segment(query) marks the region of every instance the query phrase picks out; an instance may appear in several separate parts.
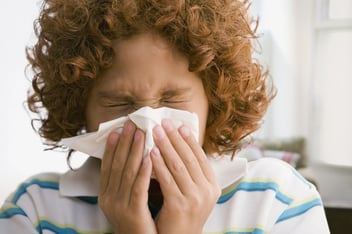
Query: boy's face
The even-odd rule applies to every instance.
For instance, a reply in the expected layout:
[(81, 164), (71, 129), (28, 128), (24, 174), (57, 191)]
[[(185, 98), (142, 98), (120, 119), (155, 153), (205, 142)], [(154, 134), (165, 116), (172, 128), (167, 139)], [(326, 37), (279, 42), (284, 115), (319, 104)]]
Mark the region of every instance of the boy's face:
[(117, 42), (114, 46), (116, 55), (112, 63), (112, 67), (105, 71), (93, 86), (88, 100), (86, 112), (87, 126), (88, 131), (96, 131), (100, 123), (126, 115), (144, 106), (149, 106), (156, 108), (162, 106), (194, 112), (198, 115), (199, 121), (199, 131), (200, 135), (199, 142), (203, 144), (208, 112), (208, 102), (201, 79), (194, 73), (188, 71), (188, 62), (186, 58), (179, 53), (176, 49), (172, 48), (162, 39), (158, 36), (150, 34), (140, 34), (129, 39)]

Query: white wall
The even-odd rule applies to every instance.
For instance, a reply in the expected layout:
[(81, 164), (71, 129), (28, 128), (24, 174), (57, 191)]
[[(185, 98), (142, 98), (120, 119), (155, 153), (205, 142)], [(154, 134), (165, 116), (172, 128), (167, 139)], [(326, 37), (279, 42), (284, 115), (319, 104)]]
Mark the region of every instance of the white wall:
[[(264, 33), (261, 40), (263, 47), (263, 55), (265, 63), (268, 67), (278, 91), (277, 95), (269, 109), (261, 134), (266, 137), (276, 137), (307, 136), (309, 131), (309, 110), (311, 70), (312, 36), (312, 20), (313, 0), (300, 0), (253, 0), (253, 15), (259, 15), (260, 24), (259, 31)], [(264, 48), (269, 45), (270, 48)]]
[[(313, 95), (319, 87), (314, 83), (320, 80), (314, 78), (313, 68), (315, 60), (314, 54), (315, 50), (314, 43), (314, 16), (316, 4), (314, 0), (254, 0), (254, 12), (260, 15), (261, 31), (269, 33), (269, 39), (264, 35), (264, 46), (269, 44), (269, 50), (264, 48), (264, 61), (268, 61), (271, 74), (278, 89), (278, 94), (268, 112), (264, 126), (258, 134), (262, 136), (275, 138), (284, 137), (301, 136), (306, 137), (308, 154), (311, 160), (311, 171), (317, 182), (325, 205), (332, 206), (352, 207), (352, 167), (335, 166), (322, 163), (319, 152), (324, 148), (316, 145), (320, 126), (317, 124), (322, 117), (317, 113), (316, 104), (326, 100)], [(346, 121), (346, 116), (351, 116), (350, 108), (339, 108), (341, 109), (330, 113), (341, 117), (341, 125)], [(340, 84), (348, 85), (348, 81), (342, 82), (341, 79), (349, 79), (349, 77), (340, 77)], [(350, 141), (350, 133), (346, 132), (345, 141)], [(350, 152), (349, 149), (342, 149), (338, 152)], [(334, 138), (339, 136), (330, 136), (330, 140)], [(334, 154), (330, 155), (332, 162)], [(346, 105), (348, 102), (340, 102)]]
[(39, 6), (37, 0), (18, 0), (16, 1), (2, 1), (0, 5), (0, 27), (1, 31), (0, 44), (0, 69), (1, 73), (0, 100), (1, 111), (0, 116), (1, 129), (0, 134), (0, 205), (7, 195), (16, 188), (18, 184), (31, 175), (44, 171), (62, 171), (66, 170), (66, 160), (65, 155), (51, 152), (44, 152), (40, 139), (31, 128), (30, 119), (23, 106), (26, 96), (26, 91), (30, 84), (24, 74), (24, 69), (26, 64), (25, 55), (25, 46), (33, 40), (32, 27), (34, 18), (37, 17)]

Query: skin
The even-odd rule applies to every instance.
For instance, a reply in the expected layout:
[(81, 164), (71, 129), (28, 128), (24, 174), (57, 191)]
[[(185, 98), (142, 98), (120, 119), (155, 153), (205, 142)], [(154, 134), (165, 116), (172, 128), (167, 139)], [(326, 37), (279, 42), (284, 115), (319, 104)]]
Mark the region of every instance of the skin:
[[(110, 134), (106, 145), (106, 149), (101, 166), (101, 181), (99, 197), (99, 204), (104, 213), (112, 226), (115, 233), (169, 233), (201, 233), (204, 225), (220, 194), (220, 190), (211, 167), (201, 146), (204, 140), (205, 129), (208, 112), (208, 102), (202, 82), (197, 74), (188, 71), (188, 62), (186, 58), (156, 34), (144, 33), (122, 41), (117, 41), (114, 46), (116, 54), (111, 68), (105, 71), (92, 88), (86, 109), (87, 125), (88, 131), (95, 131), (100, 123), (126, 115), (143, 106), (150, 106), (155, 108), (163, 106), (195, 112), (199, 118), (199, 126), (200, 134), (199, 139), (195, 139), (188, 128), (183, 125), (177, 130), (168, 119), (163, 120), (161, 126), (156, 126), (153, 130), (153, 135), (156, 146), (149, 155), (144, 156), (143, 151), (145, 136), (132, 122), (127, 121), (121, 134), (114, 132)], [(152, 169), (158, 179), (164, 199), (163, 204), (157, 219), (153, 221), (148, 206), (148, 191)]]

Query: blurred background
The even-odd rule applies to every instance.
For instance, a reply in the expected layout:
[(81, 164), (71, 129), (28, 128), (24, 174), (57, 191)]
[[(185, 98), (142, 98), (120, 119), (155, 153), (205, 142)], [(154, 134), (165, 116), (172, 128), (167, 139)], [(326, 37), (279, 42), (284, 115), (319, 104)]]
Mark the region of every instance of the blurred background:
[[(42, 145), (42, 140), (33, 130), (31, 124), (31, 120), (34, 116), (28, 111), (25, 103), (27, 95), (27, 91), (31, 84), (30, 77), (24, 73), (27, 64), (25, 52), (25, 47), (34, 44), (35, 38), (33, 27), (33, 22), (38, 16), (41, 5), (41, 1), (37, 0), (20, 0), (18, 1), (1, 1), (0, 6), (0, 27), (2, 31), (0, 39), (0, 69), (1, 73), (0, 96), (0, 104), (1, 108), (0, 121), (0, 183), (0, 204), (19, 184), (32, 175), (43, 172), (65, 172), (68, 168), (66, 161), (66, 154), (58, 152), (49, 151), (45, 151), (46, 147)], [(79, 165), (83, 160), (81, 155), (77, 157), (73, 157), (73, 165)]]
[(273, 139), (303, 138), (305, 142), (305, 155), (308, 162), (305, 169), (314, 179), (322, 196), (325, 206), (332, 207), (352, 208), (352, 111), (351, 99), (352, 75), (351, 71), (352, 63), (352, 0), (254, 0), (252, 6), (253, 15), (258, 16), (260, 21), (259, 32), (264, 33), (260, 40), (262, 48), (258, 57), (269, 69), (278, 90), (277, 96), (267, 114), (263, 127), (258, 133), (261, 138)]
[[(261, 48), (256, 56), (270, 71), (278, 91), (277, 96), (266, 115), (262, 129), (255, 134), (257, 138), (285, 140), (298, 137), (305, 140), (306, 168), (319, 187), (325, 206), (352, 208), (352, 106), (350, 102), (352, 98), (352, 0), (254, 0), (251, 7), (252, 15), (259, 17), (260, 23), (259, 28)], [(31, 128), (30, 116), (25, 107), (26, 92), (30, 84), (24, 70), (27, 63), (25, 57), (25, 46), (33, 44), (35, 40), (33, 32), (33, 21), (38, 15), (40, 2), (36, 0), (19, 0), (17, 1), (2, 1), (0, 9), (0, 26), (2, 30), (0, 42), (0, 66), (1, 70), (0, 103), (2, 110), (0, 116), (1, 129), (0, 134), (0, 172), (0, 203), (25, 179), (34, 174), (46, 171), (54, 171), (63, 172), (67, 170), (66, 154), (49, 151), (45, 151), (40, 138)]]

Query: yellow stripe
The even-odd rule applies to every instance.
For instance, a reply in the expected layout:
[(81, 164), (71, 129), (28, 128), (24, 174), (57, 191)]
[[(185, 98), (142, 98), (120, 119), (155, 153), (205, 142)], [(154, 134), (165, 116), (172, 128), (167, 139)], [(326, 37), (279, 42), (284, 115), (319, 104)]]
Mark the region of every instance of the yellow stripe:
[(291, 196), (290, 193), (287, 192), (282, 190), (282, 187), (278, 181), (270, 179), (257, 178), (253, 178), (251, 179), (245, 179), (230, 185), (222, 190), (222, 192), (221, 196), (223, 196), (233, 191), (241, 182), (254, 183), (258, 182), (261, 183), (273, 183), (277, 184), (280, 192), (284, 195), (288, 197), (292, 198), (292, 194)]
[(312, 200), (320, 199), (320, 197), (315, 195), (313, 196), (312, 196), (298, 202), (290, 204), (291, 205), (287, 207), (290, 208), (296, 207), (309, 202), (314, 201)]
[(223, 196), (233, 191), (238, 186), (240, 182), (235, 182), (237, 183), (234, 183), (223, 189), (222, 190), (221, 196)]
[(19, 207), (13, 204), (10, 205), (6, 205), (2, 207), (0, 207), (0, 213), (2, 213), (8, 210), (9, 209), (13, 208), (17, 208)]
[(74, 230), (79, 233), (86, 234), (98, 234), (110, 232), (112, 231), (110, 229), (102, 230), (94, 232), (86, 231), (81, 229), (77, 229), (75, 226), (71, 225), (66, 225), (60, 224), (56, 222), (54, 222), (48, 218), (46, 217), (40, 217), (39, 220), (33, 225), (36, 227), (40, 226), (40, 223), (44, 221), (46, 221), (50, 223), (59, 228), (66, 229), (64, 228), (69, 228)]
[(35, 181), (50, 182), (55, 183), (59, 183), (59, 180), (57, 179), (52, 179), (38, 178), (34, 177), (29, 179), (23, 182), (25, 183), (29, 183)]
[[(235, 228), (237, 227), (228, 228), (222, 231), (212, 232), (202, 232), (202, 234), (222, 234), (232, 232), (253, 232), (255, 228), (256, 229), (264, 230), (264, 227), (260, 225), (258, 225), (252, 228)], [(264, 231), (264, 234), (269, 234), (269, 232), (268, 231)]]

